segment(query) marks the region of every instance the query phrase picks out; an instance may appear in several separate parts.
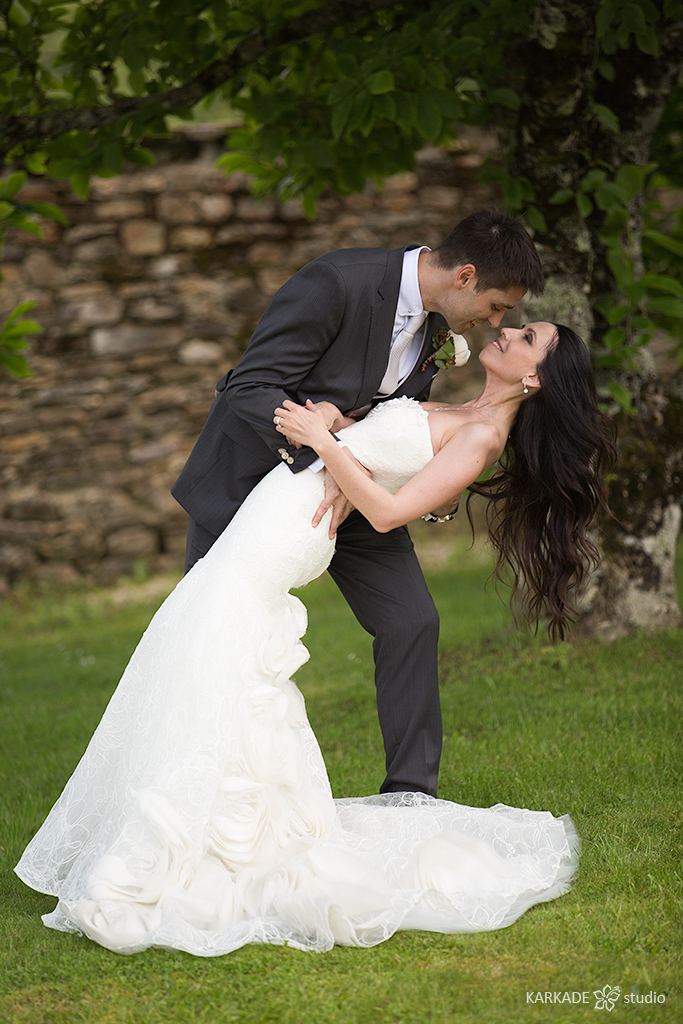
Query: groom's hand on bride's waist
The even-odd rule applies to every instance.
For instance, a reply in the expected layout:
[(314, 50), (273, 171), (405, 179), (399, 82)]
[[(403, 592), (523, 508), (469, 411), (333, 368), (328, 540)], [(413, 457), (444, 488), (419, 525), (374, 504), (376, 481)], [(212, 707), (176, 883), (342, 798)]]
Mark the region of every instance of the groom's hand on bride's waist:
[[(317, 527), (328, 509), (332, 508), (332, 515), (329, 526), (329, 537), (333, 540), (339, 526), (355, 508), (340, 489), (328, 470), (325, 470), (325, 496), (318, 508), (312, 520), (313, 527)], [(356, 463), (367, 475), (371, 476), (369, 471), (354, 459)], [(344, 450), (353, 458), (348, 448)]]
[(325, 474), (325, 496), (318, 508), (312, 520), (312, 526), (317, 528), (328, 509), (332, 508), (332, 514), (329, 525), (329, 536), (332, 540), (335, 536), (339, 526), (354, 508), (341, 491), (330, 473), (326, 469)]

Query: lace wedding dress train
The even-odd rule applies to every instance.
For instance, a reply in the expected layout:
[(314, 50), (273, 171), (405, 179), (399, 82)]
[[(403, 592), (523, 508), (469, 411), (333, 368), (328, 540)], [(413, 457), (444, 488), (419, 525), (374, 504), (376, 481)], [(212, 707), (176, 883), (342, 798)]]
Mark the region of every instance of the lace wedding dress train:
[[(129, 954), (154, 945), (201, 955), (221, 955), (250, 942), (287, 943), (298, 948), (322, 951), (336, 943), (367, 946), (386, 940), (398, 929), (417, 928), (451, 933), (506, 927), (532, 905), (564, 893), (576, 868), (578, 842), (569, 818), (504, 806), (472, 808), (412, 793), (333, 800), (321, 752), (306, 717), (303, 698), (290, 677), (309, 657), (301, 641), (307, 625), (306, 608), (288, 592), (322, 574), (334, 552), (325, 524), (314, 530), (309, 523), (323, 493), (323, 476), (308, 470), (293, 475), (284, 465), (276, 468), (257, 486), (216, 544), (179, 584), (157, 612), (139, 644), (78, 767), (15, 870), (31, 888), (58, 896), (57, 908), (43, 919), (50, 928), (84, 933), (111, 950)], [(342, 433), (345, 441), (383, 487), (395, 491), (433, 456), (426, 412), (412, 399), (388, 401)]]

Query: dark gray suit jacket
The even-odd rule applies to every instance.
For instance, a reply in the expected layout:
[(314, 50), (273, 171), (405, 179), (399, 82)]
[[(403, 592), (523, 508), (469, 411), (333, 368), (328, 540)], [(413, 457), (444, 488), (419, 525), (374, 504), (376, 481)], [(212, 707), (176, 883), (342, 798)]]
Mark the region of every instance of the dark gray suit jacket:
[[(291, 470), (298, 473), (318, 457), (311, 448), (291, 449), (273, 426), (274, 411), (287, 397), (302, 405), (306, 399), (332, 401), (345, 415), (369, 403), (378, 390), (387, 365), (400, 284), (404, 252), (409, 246), (398, 249), (345, 249), (325, 255), (300, 270), (274, 295), (237, 367), (219, 382), (217, 396), (198, 441), (171, 492), (193, 519), (218, 536), (258, 481), (282, 460), (281, 450), (286, 448)], [(423, 350), (411, 374), (391, 397), (406, 395), (426, 400), (436, 368), (433, 362), (423, 371), (422, 364), (432, 350), (432, 333), (446, 323), (439, 314), (430, 314), (427, 320)]]

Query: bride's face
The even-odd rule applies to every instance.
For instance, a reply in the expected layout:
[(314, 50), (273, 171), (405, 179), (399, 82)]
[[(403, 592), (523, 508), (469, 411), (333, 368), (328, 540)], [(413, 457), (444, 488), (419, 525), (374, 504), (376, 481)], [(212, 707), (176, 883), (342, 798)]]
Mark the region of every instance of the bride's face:
[(555, 325), (547, 322), (539, 322), (524, 325), (520, 328), (503, 328), (497, 338), (487, 344), (480, 354), (479, 359), (488, 372), (494, 374), (509, 383), (525, 383), (530, 387), (538, 387), (537, 367), (557, 339), (557, 330)]

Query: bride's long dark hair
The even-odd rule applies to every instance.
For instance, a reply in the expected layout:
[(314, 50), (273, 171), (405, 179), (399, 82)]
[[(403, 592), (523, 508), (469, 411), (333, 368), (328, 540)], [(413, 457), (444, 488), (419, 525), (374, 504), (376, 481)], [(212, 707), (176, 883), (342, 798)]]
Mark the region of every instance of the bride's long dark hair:
[(548, 615), (548, 633), (552, 639), (563, 639), (575, 613), (570, 603), (570, 594), (580, 586), (590, 568), (597, 564), (597, 551), (587, 532), (599, 509), (606, 509), (604, 478), (615, 457), (615, 431), (611, 420), (599, 410), (588, 350), (580, 338), (567, 326), (557, 325), (557, 339), (536, 368), (541, 387), (521, 404), (498, 468), (488, 480), (470, 485), (467, 508), (474, 493), (486, 497), (489, 535), (498, 555), (493, 575), (502, 579), (512, 569), (512, 598), (520, 597), (525, 618), (537, 628), (540, 617)]

